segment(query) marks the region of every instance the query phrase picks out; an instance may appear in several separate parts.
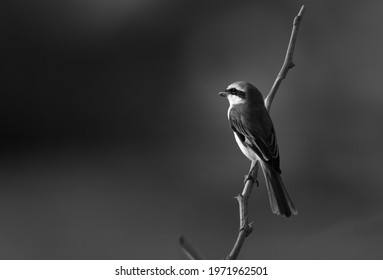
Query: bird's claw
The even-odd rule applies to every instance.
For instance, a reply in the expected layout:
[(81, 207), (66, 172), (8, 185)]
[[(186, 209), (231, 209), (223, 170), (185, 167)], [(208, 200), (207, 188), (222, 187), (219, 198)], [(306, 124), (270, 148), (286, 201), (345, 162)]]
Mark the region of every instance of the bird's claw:
[(259, 183), (257, 179), (253, 176), (249, 174), (247, 174), (246, 176), (245, 174), (244, 183), (245, 185), (247, 182), (248, 181), (253, 181), (256, 185), (258, 188), (259, 184)]
[(244, 179), (244, 183), (245, 185), (247, 181), (252, 180), (253, 180), (253, 176), (249, 174), (248, 174), (243, 177), (245, 177)]

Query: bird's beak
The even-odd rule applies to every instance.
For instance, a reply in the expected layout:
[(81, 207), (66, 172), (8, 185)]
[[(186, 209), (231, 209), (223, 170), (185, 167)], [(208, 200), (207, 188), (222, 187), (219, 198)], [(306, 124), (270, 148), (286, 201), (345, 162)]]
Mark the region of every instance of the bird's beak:
[(219, 92), (218, 95), (222, 97), (227, 97), (228, 95), (229, 94), (225, 91), (223, 92)]

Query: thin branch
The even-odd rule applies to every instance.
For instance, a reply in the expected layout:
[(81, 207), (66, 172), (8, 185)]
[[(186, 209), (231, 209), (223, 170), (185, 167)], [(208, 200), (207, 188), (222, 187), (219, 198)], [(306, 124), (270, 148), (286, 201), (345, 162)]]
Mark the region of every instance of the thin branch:
[(249, 223), (247, 207), (248, 200), (255, 182), (258, 186), (257, 177), (259, 164), (258, 161), (253, 161), (248, 175), (246, 176), (246, 180), (244, 188), (241, 195), (240, 193), (236, 198), (239, 204), (240, 220), (240, 228), (238, 236), (234, 246), (232, 250), (226, 259), (231, 260), (236, 259), (241, 249), (245, 239), (253, 230), (252, 223)]
[[(253, 230), (252, 223), (248, 223), (247, 206), (247, 202), (251, 193), (254, 183), (258, 185), (257, 178), (259, 162), (258, 161), (254, 162), (254, 160), (251, 164), (250, 170), (246, 180), (244, 189), (242, 193), (236, 197), (238, 201), (239, 205), (240, 213), (240, 228), (238, 236), (236, 241), (232, 250), (226, 259), (231, 260), (236, 259), (241, 249), (245, 239)], [(265, 108), (270, 112), (271, 104), (282, 81), (286, 77), (287, 73), (290, 69), (294, 67), (293, 60), (293, 54), (299, 26), (304, 12), (305, 7), (303, 4), (297, 16), (294, 18), (292, 31), (290, 39), (287, 50), (286, 56), (282, 67), (269, 93), (265, 99)]]
[(292, 31), (291, 34), (290, 39), (285, 58), (283, 65), (270, 91), (265, 99), (265, 106), (268, 111), (270, 111), (271, 105), (272, 102), (280, 85), (282, 81), (286, 76), (289, 70), (295, 66), (293, 62), (293, 54), (297, 37), (299, 26), (305, 10), (305, 6), (303, 4), (297, 16), (294, 18)]
[(184, 236), (180, 236), (179, 240), (181, 247), (188, 258), (192, 260), (203, 260), (204, 258), (191, 242)]

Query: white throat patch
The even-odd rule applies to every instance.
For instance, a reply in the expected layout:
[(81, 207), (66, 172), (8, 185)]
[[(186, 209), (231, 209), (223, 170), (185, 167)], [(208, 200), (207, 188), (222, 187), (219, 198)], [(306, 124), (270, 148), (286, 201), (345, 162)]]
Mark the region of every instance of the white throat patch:
[(245, 103), (245, 100), (235, 95), (231, 95), (231, 94), (227, 96), (227, 98), (229, 101), (230, 106), (229, 106), (227, 114), (229, 119), (231, 118), (229, 116), (230, 112), (230, 111), (234, 106)]
[(236, 95), (232, 95), (230, 93), (227, 97), (230, 104), (230, 106), (241, 104), (245, 103), (245, 100)]

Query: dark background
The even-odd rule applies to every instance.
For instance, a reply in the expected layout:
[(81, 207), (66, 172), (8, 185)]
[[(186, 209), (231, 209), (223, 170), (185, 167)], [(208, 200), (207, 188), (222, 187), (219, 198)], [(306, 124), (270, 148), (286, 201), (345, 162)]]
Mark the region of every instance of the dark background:
[(278, 134), (284, 182), (299, 210), (299, 216), (288, 219), (271, 214), (262, 175), (259, 188), (253, 190), (249, 207), (250, 219), (255, 220), (255, 231), (249, 236), (240, 255), (241, 259), (383, 259), (382, 119), (383, 1), (253, 1), (106, 0), (48, 1), (8, 1), (1, 17), (1, 91), (0, 114), (0, 259), (185, 259), (178, 245), (178, 236), (185, 233), (207, 258), (222, 259), (230, 252), (238, 231), (238, 206), (234, 196), (241, 192), (243, 176), (249, 168), (249, 162), (238, 149), (227, 121), (228, 102), (216, 94), (233, 81), (244, 80), (254, 83), (264, 94), (268, 92), (282, 64), (290, 34), (292, 21), (303, 3), (307, 8), (299, 33), (294, 58), (297, 67), (290, 71), (274, 101), (271, 113)]

